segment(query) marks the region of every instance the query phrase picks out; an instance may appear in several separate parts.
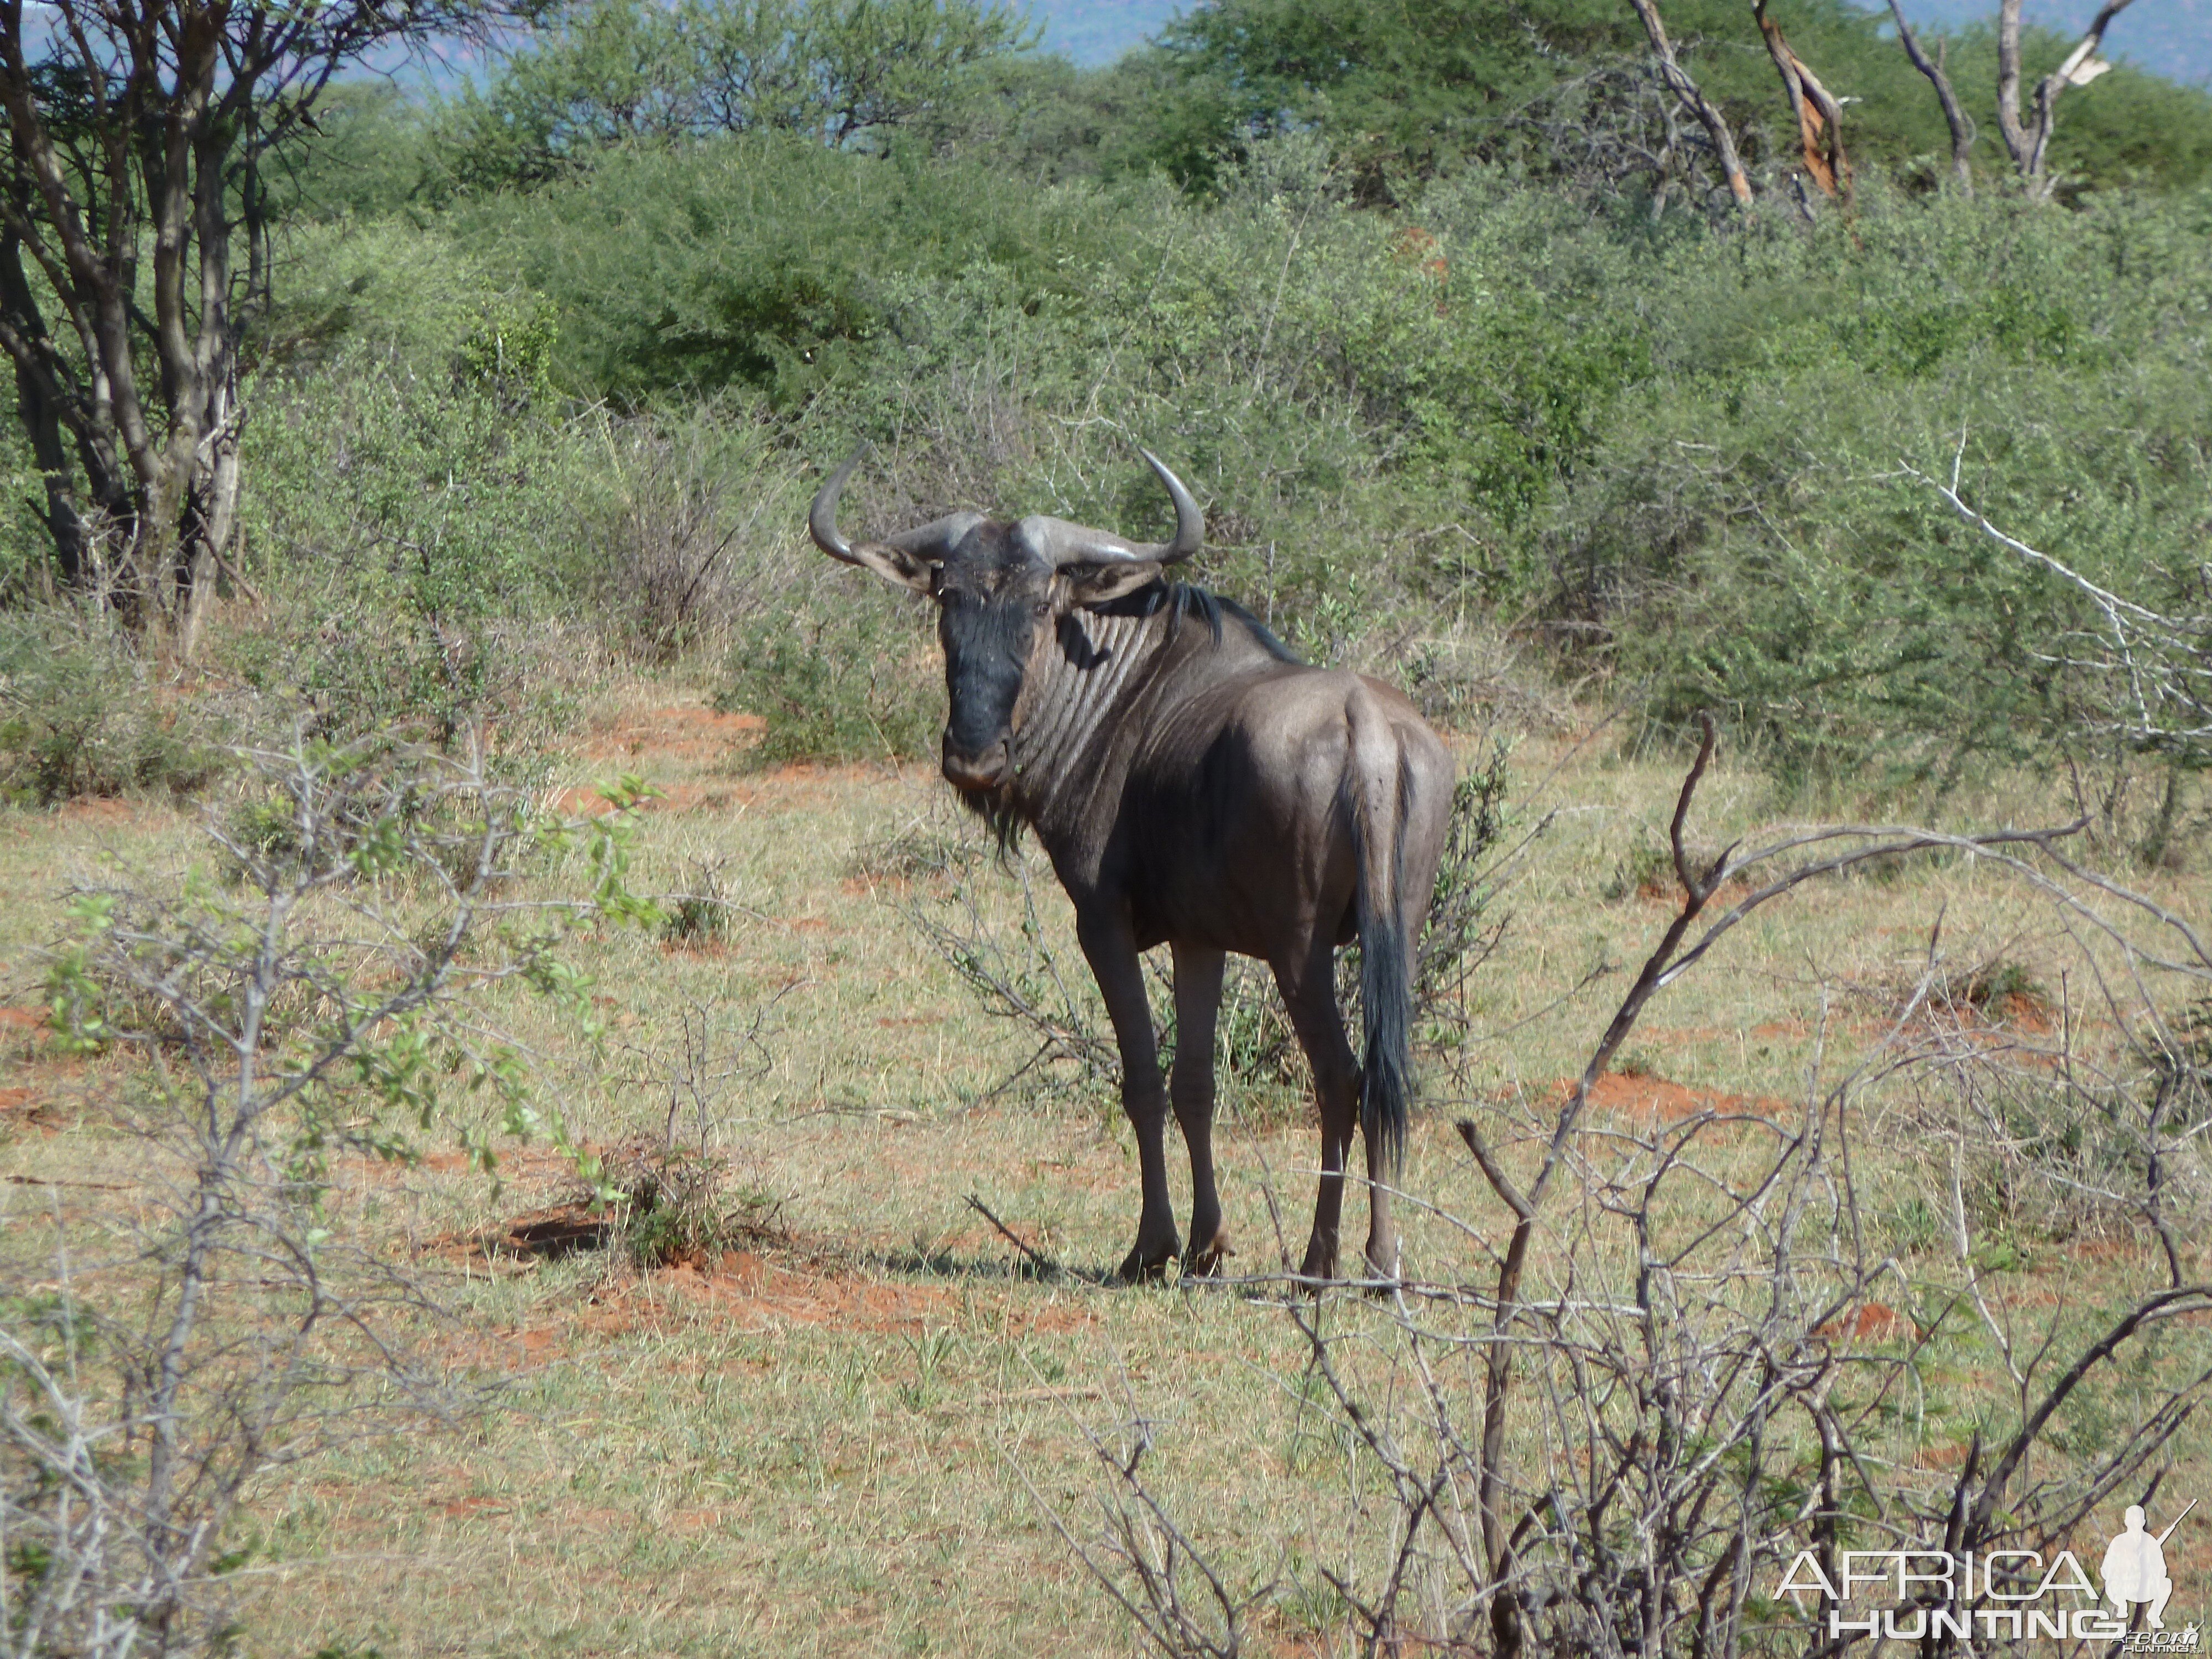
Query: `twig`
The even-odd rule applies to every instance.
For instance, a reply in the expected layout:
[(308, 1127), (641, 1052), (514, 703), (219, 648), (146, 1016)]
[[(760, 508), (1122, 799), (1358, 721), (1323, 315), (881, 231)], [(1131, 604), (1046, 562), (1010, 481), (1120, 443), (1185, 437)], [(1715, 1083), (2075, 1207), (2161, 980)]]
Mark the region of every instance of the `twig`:
[(1036, 1267), (1042, 1275), (1049, 1278), (1057, 1278), (1062, 1270), (1058, 1263), (1044, 1255), (1018, 1235), (988, 1206), (978, 1195), (971, 1193), (965, 1197), (968, 1205), (986, 1218), (998, 1232), (1021, 1251)]

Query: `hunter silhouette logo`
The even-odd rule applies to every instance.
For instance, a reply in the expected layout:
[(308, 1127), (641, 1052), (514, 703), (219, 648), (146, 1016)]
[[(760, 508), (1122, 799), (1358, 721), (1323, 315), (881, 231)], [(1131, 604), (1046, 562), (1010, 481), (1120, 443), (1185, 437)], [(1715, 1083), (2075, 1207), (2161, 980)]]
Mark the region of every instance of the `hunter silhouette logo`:
[(2148, 1604), (2148, 1626), (2154, 1631), (2165, 1628), (2162, 1614), (2174, 1587), (2164, 1565), (2163, 1544), (2197, 1502), (2194, 1498), (2166, 1529), (2154, 1536), (2146, 1530), (2144, 1510), (2130, 1505), (2124, 1515), (2124, 1530), (2112, 1540), (2105, 1553), (2100, 1571), (2106, 1596), (2120, 1619), (2128, 1619), (2132, 1604)]
[[(2197, 1504), (2193, 1498), (2162, 1531), (2151, 1534), (2142, 1506), (2126, 1509), (2122, 1529), (2106, 1547), (2099, 1569), (2102, 1594), (2074, 1551), (2062, 1549), (2048, 1559), (2039, 1551), (2009, 1548), (1960, 1553), (1904, 1549), (1844, 1551), (1826, 1560), (1809, 1549), (1795, 1557), (1776, 1591), (1808, 1612), (1821, 1613), (1831, 1641), (1861, 1636), (1897, 1640), (2110, 1641), (2125, 1653), (2198, 1654), (2202, 1638), (2194, 1620), (2178, 1632), (2166, 1629), (2163, 1616), (2176, 1588), (2165, 1564), (2164, 1545)], [(2144, 1628), (2129, 1630), (2140, 1616)]]

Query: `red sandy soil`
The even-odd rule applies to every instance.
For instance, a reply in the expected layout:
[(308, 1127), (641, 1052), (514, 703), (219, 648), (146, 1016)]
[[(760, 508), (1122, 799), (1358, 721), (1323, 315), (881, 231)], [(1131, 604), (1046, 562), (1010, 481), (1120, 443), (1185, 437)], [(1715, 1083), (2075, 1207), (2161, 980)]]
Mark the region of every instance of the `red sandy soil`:
[(1923, 1007), (1917, 1022), (1925, 1026), (1951, 1025), (1967, 1030), (1990, 1032), (2010, 1031), (2033, 1035), (2046, 1035), (2057, 1028), (2053, 1009), (2039, 998), (2009, 994), (1979, 1005), (1962, 999), (1947, 1002), (1932, 1002)]
[(56, 817), (65, 824), (112, 826), (150, 820), (157, 815), (156, 810), (145, 803), (110, 798), (78, 797), (58, 807)]
[[(1679, 910), (1685, 898), (1676, 874), (1671, 864), (1641, 878), (1635, 890), (1635, 896), (1644, 902), (1659, 904), (1670, 910)], [(1703, 912), (1708, 917), (1716, 917), (1755, 890), (1748, 876), (1737, 875), (1728, 878), (1709, 896)], [(1711, 860), (1711, 854), (1701, 859), (1692, 855), (1692, 868), (1700, 872)]]
[(512, 1512), (512, 1504), (504, 1500), (489, 1497), (471, 1497), (450, 1501), (441, 1505), (441, 1512), (449, 1517), (460, 1518), (479, 1515), (505, 1515)]
[[(694, 782), (668, 781), (653, 783), (653, 793), (641, 804), (641, 810), (650, 812), (681, 814), (692, 811), (726, 810), (732, 804), (732, 792), (727, 788)], [(599, 816), (611, 810), (611, 805), (601, 793), (605, 779), (560, 790), (551, 799), (554, 811), (574, 816)]]
[(1913, 1460), (1914, 1467), (1941, 1470), (1954, 1469), (1963, 1466), (1968, 1448), (1962, 1444), (1923, 1447)]
[(1832, 1341), (1859, 1342), (1881, 1342), (1899, 1338), (1911, 1339), (1917, 1331), (1909, 1317), (1879, 1302), (1867, 1302), (1854, 1311), (1817, 1328), (1814, 1334)]
[(2065, 1246), (2066, 1254), (2078, 1262), (2129, 1262), (2140, 1267), (2150, 1267), (2160, 1260), (2156, 1249), (2138, 1239), (2087, 1237), (2071, 1240)]
[(672, 1330), (703, 1316), (730, 1335), (765, 1334), (796, 1326), (836, 1326), (841, 1329), (917, 1332), (958, 1316), (959, 1299), (949, 1287), (884, 1283), (850, 1273), (820, 1274), (772, 1265), (751, 1252), (731, 1252), (712, 1265), (668, 1267), (632, 1281), (610, 1281), (556, 1322), (511, 1333), (505, 1358), (531, 1368), (563, 1357), (578, 1340), (623, 1336), (638, 1330)]
[(0, 1075), (7, 1079), (6, 1087), (0, 1087), (0, 1124), (57, 1127), (49, 1116), (70, 1103), (88, 1069), (84, 1059), (53, 1053), (49, 1011), (41, 1006), (0, 1006)]
[[(625, 714), (593, 730), (577, 750), (578, 757), (606, 772), (639, 771), (664, 793), (647, 810), (673, 811), (743, 809), (762, 799), (783, 807), (829, 801), (842, 787), (881, 776), (881, 764), (864, 763), (839, 765), (786, 764), (729, 781), (668, 781), (652, 775), (672, 767), (679, 772), (714, 771), (755, 742), (765, 722), (757, 715), (744, 713), (723, 714), (696, 705), (675, 705)], [(565, 811), (604, 811), (593, 785), (565, 791), (558, 803)]]
[[(720, 770), (732, 756), (753, 745), (766, 722), (750, 713), (720, 713), (694, 704), (678, 704), (624, 714), (593, 728), (574, 751), (577, 758), (611, 772), (649, 769), (644, 762), (673, 763), (677, 770)], [(842, 786), (881, 777), (886, 767), (881, 761), (830, 764), (789, 763), (747, 774), (726, 786), (731, 802), (744, 805), (763, 797), (794, 805), (828, 797), (823, 786)]]
[(750, 744), (765, 725), (760, 716), (742, 713), (722, 714), (702, 707), (676, 706), (626, 714), (593, 729), (582, 745), (582, 758), (596, 762), (618, 762), (647, 756), (702, 762), (717, 762), (731, 752)]
[[(1589, 1105), (1597, 1110), (1655, 1121), (1677, 1121), (1704, 1112), (1771, 1119), (1790, 1109), (1786, 1103), (1774, 1097), (1757, 1097), (1696, 1089), (1654, 1075), (1632, 1076), (1609, 1072), (1598, 1079), (1589, 1092)], [(1553, 1098), (1563, 1102), (1571, 1091), (1575, 1079), (1564, 1078), (1554, 1084), (1548, 1091)]]
[[(842, 1331), (919, 1333), (960, 1317), (964, 1298), (956, 1287), (875, 1277), (866, 1272), (777, 1251), (733, 1250), (709, 1257), (696, 1252), (672, 1265), (635, 1277), (611, 1276), (555, 1317), (490, 1339), (461, 1338), (448, 1351), (455, 1363), (488, 1363), (529, 1369), (566, 1358), (576, 1344), (642, 1331), (668, 1331), (703, 1321), (727, 1336), (774, 1334), (795, 1327), (834, 1327)], [(1065, 1333), (1097, 1322), (1099, 1312), (1081, 1304), (1054, 1302), (1008, 1309), (1013, 1328), (1021, 1333)], [(742, 1362), (759, 1370), (775, 1362), (756, 1358)]]
[(1803, 1038), (1811, 1036), (1814, 1027), (1806, 1019), (1795, 1018), (1764, 1023), (1741, 1031), (1735, 1027), (1671, 1028), (1663, 1026), (1639, 1026), (1636, 1041), (1639, 1043), (1672, 1047), (1698, 1046), (1729, 1042), (1741, 1036), (1765, 1040)]

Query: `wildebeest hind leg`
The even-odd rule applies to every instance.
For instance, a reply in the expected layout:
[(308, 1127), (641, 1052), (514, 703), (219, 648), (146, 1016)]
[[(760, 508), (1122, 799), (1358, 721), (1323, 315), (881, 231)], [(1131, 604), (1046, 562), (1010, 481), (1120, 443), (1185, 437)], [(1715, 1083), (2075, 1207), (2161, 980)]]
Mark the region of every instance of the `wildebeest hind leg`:
[(1126, 915), (1078, 915), (1078, 939), (1097, 982), (1115, 1032), (1123, 1074), (1122, 1102), (1135, 1135), (1140, 1163), (1142, 1206), (1137, 1242), (1120, 1267), (1121, 1277), (1130, 1283), (1162, 1275), (1181, 1254), (1166, 1173), (1164, 1141), (1167, 1105), (1138, 953)]
[(1345, 1166), (1357, 1121), (1358, 1072), (1335, 1000), (1333, 946), (1326, 938), (1317, 940), (1303, 961), (1273, 964), (1287, 1012), (1313, 1072), (1321, 1121), (1321, 1168), (1312, 1231), (1300, 1273), (1314, 1279), (1336, 1279)]
[(1185, 1270), (1198, 1276), (1216, 1273), (1224, 1256), (1233, 1255), (1219, 1205), (1212, 1152), (1212, 1130), (1216, 1102), (1214, 1072), (1215, 1033), (1225, 960), (1224, 951), (1177, 943), (1173, 948), (1176, 1048), (1170, 1084), (1170, 1099), (1190, 1157), (1193, 1181), (1193, 1207)]

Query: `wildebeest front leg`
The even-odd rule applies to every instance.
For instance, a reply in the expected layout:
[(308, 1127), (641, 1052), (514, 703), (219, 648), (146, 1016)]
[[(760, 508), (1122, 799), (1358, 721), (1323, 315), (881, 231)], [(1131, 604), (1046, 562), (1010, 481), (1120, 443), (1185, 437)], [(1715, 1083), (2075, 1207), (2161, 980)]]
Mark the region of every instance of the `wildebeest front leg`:
[(1225, 961), (1224, 951), (1178, 943), (1173, 946), (1176, 1048), (1170, 1084), (1170, 1099), (1189, 1154), (1193, 1177), (1193, 1208), (1186, 1269), (1195, 1275), (1216, 1273), (1224, 1257), (1233, 1254), (1223, 1220), (1215, 1180), (1211, 1139), (1215, 1106), (1214, 1057), (1216, 1026)]
[(1321, 1123), (1321, 1172), (1310, 1239), (1299, 1272), (1309, 1278), (1332, 1279), (1338, 1277), (1339, 1243), (1345, 1165), (1358, 1117), (1358, 1074), (1335, 1000), (1333, 947), (1322, 940), (1304, 960), (1273, 964), (1288, 1015), (1314, 1073)]
[(1123, 1073), (1122, 1103), (1135, 1134), (1141, 1164), (1142, 1207), (1137, 1242), (1120, 1267), (1121, 1276), (1130, 1283), (1160, 1275), (1181, 1254), (1165, 1169), (1164, 1130), (1168, 1103), (1161, 1074), (1138, 952), (1126, 918), (1078, 915), (1078, 939), (1098, 984), (1115, 1033)]

